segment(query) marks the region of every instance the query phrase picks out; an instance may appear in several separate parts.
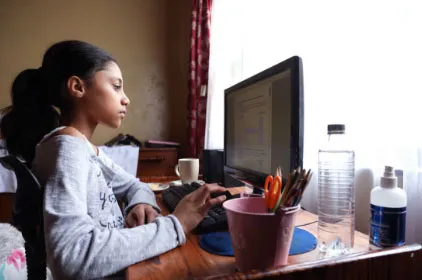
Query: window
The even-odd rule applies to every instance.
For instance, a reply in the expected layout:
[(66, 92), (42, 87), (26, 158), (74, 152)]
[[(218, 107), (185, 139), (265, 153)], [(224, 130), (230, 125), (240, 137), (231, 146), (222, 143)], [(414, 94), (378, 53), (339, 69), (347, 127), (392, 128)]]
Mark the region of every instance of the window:
[[(416, 224), (416, 211), (422, 210), (418, 205), (422, 199), (422, 102), (422, 41), (419, 34), (422, 23), (422, 7), (418, 0), (384, 1), (339, 1), (223, 0), (213, 0), (211, 35), (211, 47), (207, 125), (205, 147), (211, 149), (223, 148), (224, 89), (266, 68), (294, 55), (302, 56), (304, 69), (305, 122), (304, 167), (317, 170), (317, 152), (321, 142), (326, 139), (326, 126), (330, 123), (344, 123), (348, 134), (353, 140), (356, 153), (356, 168), (357, 172), (356, 201), (357, 229), (366, 232), (369, 213), (369, 196), (372, 185), (377, 185), (385, 164), (404, 170), (404, 184), (409, 197), (408, 212), (408, 236), (422, 238), (422, 223)], [(315, 177), (303, 200), (303, 205), (316, 212), (317, 183)], [(368, 176), (362, 179), (358, 176), (365, 170)]]

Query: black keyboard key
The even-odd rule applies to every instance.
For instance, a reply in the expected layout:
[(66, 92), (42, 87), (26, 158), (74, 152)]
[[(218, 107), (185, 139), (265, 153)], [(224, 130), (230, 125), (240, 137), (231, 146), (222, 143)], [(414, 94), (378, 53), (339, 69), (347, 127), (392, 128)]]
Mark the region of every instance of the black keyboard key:
[[(207, 228), (213, 226), (215, 224), (215, 220), (211, 218), (207, 217), (208, 218), (204, 218), (200, 223), (200, 226), (203, 228)], [(198, 228), (194, 230), (197, 232), (198, 230)]]
[(196, 182), (192, 182), (190, 185), (194, 188), (192, 189), (196, 189), (200, 187), (202, 185)]
[(225, 213), (225, 209), (221, 208), (216, 208), (215, 210), (218, 214), (222, 215), (221, 214)]
[(217, 221), (219, 219), (219, 215), (220, 216), (222, 215), (215, 211), (209, 211), (208, 214), (210, 217), (215, 218), (213, 219)]

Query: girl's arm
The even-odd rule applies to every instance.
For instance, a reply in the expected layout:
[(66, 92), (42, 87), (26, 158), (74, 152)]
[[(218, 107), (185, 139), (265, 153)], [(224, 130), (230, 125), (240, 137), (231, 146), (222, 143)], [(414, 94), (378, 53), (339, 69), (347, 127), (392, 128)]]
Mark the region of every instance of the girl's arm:
[(152, 205), (159, 213), (161, 212), (156, 202), (155, 195), (149, 186), (145, 183), (140, 181), (132, 175), (127, 172), (122, 168), (118, 165), (113, 162), (105, 153), (100, 152), (99, 157), (101, 164), (104, 164), (105, 172), (109, 174), (104, 174), (105, 176), (110, 178), (110, 183), (114, 193), (118, 199), (126, 203), (125, 208), (125, 212), (128, 213), (131, 208), (137, 204), (141, 204), (142, 203)]

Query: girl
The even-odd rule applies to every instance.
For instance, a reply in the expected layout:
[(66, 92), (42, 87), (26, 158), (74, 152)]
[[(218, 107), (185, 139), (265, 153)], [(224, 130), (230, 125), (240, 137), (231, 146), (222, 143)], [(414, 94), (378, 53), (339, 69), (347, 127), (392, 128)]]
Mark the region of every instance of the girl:
[[(46, 51), (41, 68), (25, 70), (18, 75), (12, 86), (12, 106), (2, 120), (1, 129), (10, 152), (29, 162), (44, 191), (44, 223), (47, 264), (52, 273), (54, 279), (82, 279), (101, 278), (121, 272), (130, 265), (163, 253), (185, 243), (185, 234), (191, 231), (203, 218), (209, 207), (223, 201), (225, 197), (210, 198), (210, 192), (225, 191), (221, 187), (205, 185), (184, 198), (170, 216), (161, 216), (153, 193), (148, 186), (127, 173), (91, 144), (90, 140), (98, 123), (118, 129), (126, 113), (130, 101), (124, 92), (122, 74), (114, 58), (96, 46), (80, 41), (65, 41), (54, 44)], [(124, 220), (116, 199), (126, 202), (126, 215)]]

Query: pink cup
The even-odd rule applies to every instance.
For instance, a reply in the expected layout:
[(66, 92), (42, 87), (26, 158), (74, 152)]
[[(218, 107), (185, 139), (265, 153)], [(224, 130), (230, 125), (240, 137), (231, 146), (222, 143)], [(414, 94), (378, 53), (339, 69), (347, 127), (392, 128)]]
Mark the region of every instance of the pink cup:
[(240, 195), (241, 198), (257, 197), (264, 197), (264, 194), (257, 194), (250, 192), (242, 192)]
[(228, 224), (234, 252), (236, 269), (243, 272), (253, 269), (264, 269), (286, 265), (290, 248), (295, 222), (295, 217), (297, 212), (301, 206), (281, 209), (275, 213), (267, 213), (263, 198), (249, 197), (251, 198), (244, 198), (234, 199), (224, 202), (223, 206), (226, 210), (228, 220)]

